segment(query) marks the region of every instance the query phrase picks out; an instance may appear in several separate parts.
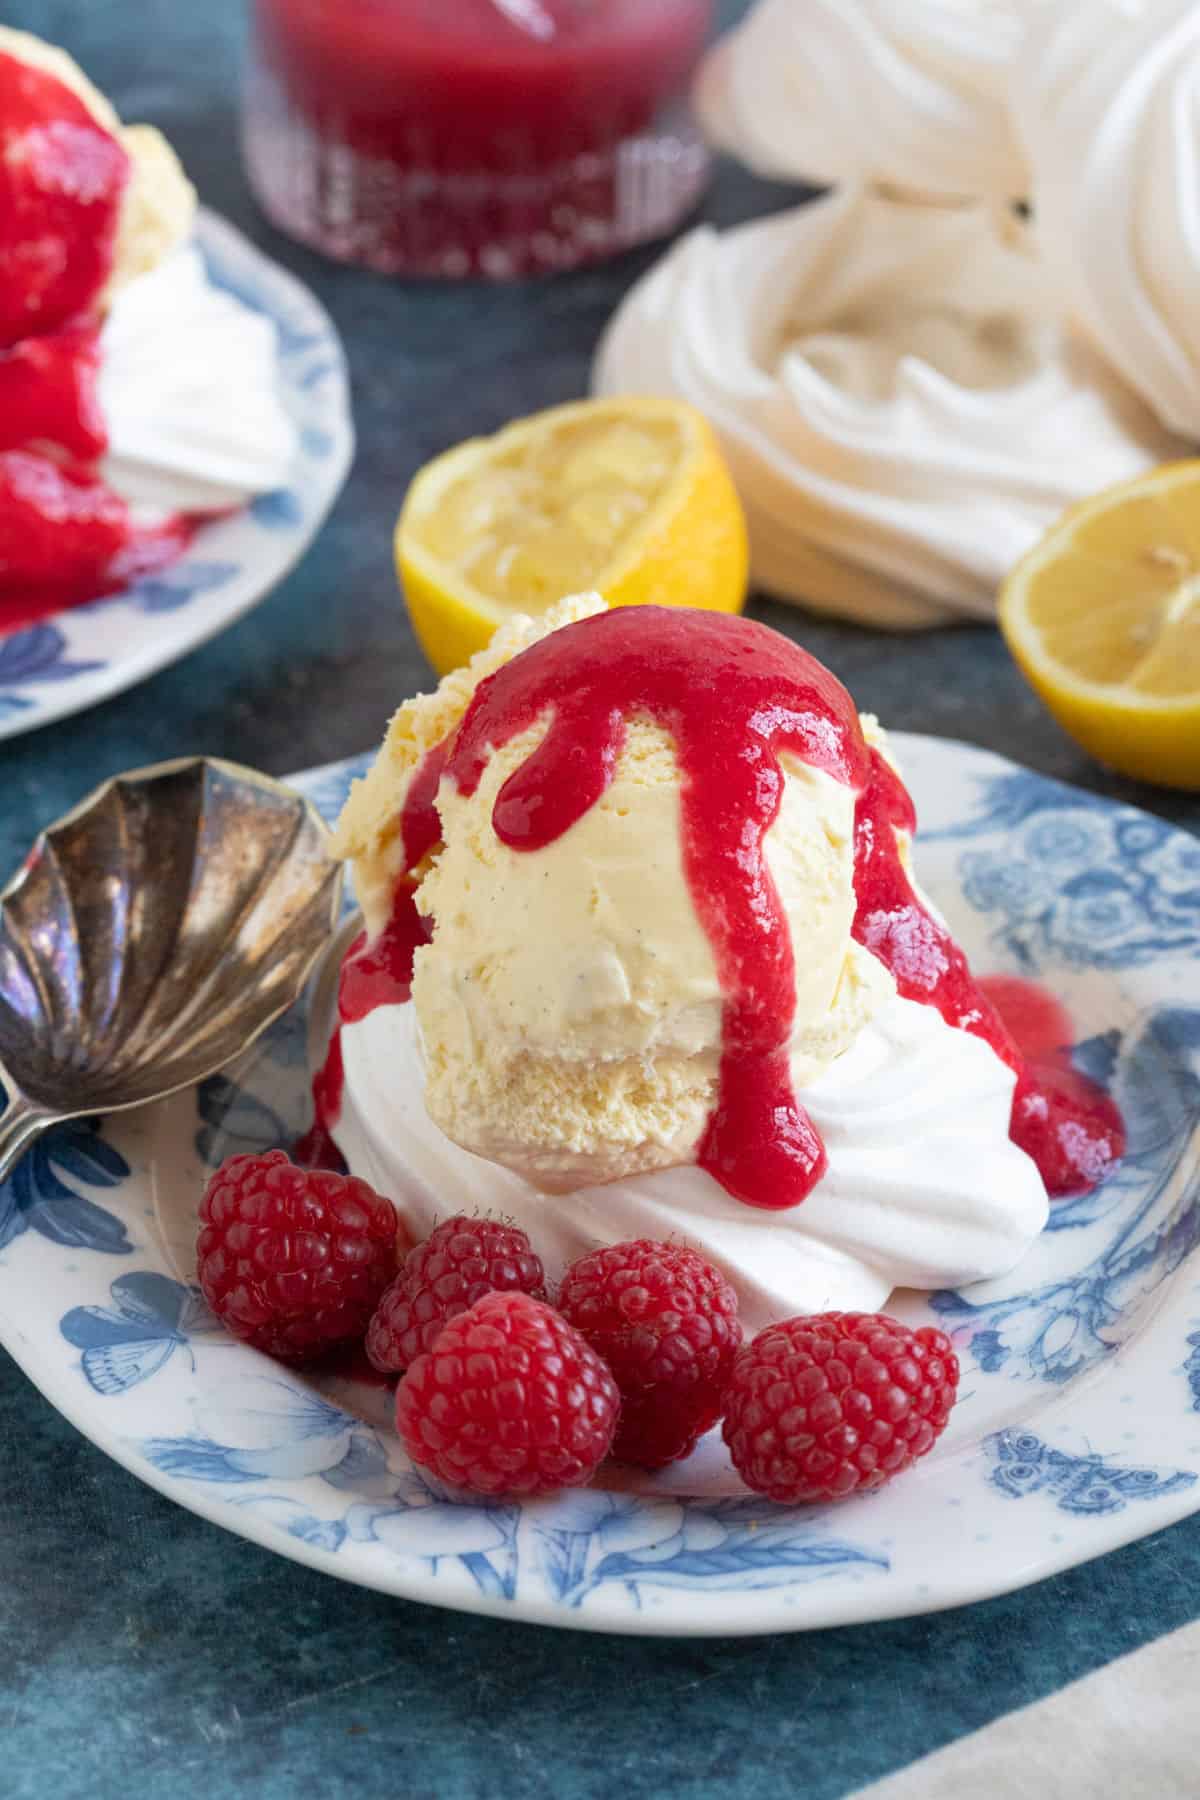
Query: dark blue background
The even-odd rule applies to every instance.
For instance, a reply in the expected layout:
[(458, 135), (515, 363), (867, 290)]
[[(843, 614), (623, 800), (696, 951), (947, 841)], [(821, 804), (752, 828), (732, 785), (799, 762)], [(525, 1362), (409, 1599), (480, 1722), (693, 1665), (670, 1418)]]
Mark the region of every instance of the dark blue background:
[[(0, 1354), (0, 1794), (86, 1800), (171, 1794), (177, 1800), (265, 1794), (450, 1800), (792, 1794), (830, 1800), (1200, 1613), (1200, 1519), (1022, 1594), (946, 1616), (792, 1638), (696, 1643), (606, 1640), (459, 1617), (358, 1591), (234, 1539), (145, 1489), (74, 1433)], [(215, 751), (281, 774), (373, 743), (397, 701), (429, 678), (400, 607), (390, 567), (390, 528), (408, 477), (430, 454), (455, 441), (584, 390), (590, 353), (610, 309), (650, 255), (546, 284), (514, 288), (404, 286), (331, 266), (277, 237), (253, 211), (236, 154), (236, 98), (244, 19), (239, 0), (5, 0), (3, 20), (65, 43), (130, 119), (150, 118), (171, 135), (207, 203), (230, 217), (319, 292), (344, 334), (353, 372), (360, 445), (357, 467), (330, 524), (300, 569), (246, 621), (153, 680), (101, 708), (0, 747), (0, 871), (16, 863), (35, 831), (110, 772), (172, 754)], [(996, 633), (974, 626), (906, 640), (821, 622), (766, 604), (760, 614), (802, 638), (890, 725), (964, 737), (1061, 776), (1200, 826), (1197, 801), (1139, 790), (1103, 774), (1064, 738), (1017, 675)], [(723, 166), (706, 211), (724, 224), (785, 203), (792, 195)]]

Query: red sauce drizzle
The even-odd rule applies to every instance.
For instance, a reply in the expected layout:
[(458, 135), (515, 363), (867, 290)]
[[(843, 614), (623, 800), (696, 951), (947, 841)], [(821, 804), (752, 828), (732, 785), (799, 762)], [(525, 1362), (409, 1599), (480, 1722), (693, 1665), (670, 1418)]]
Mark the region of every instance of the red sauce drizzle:
[(41, 444), (58, 446), (72, 458), (85, 462), (101, 458), (107, 449), (108, 437), (96, 387), (102, 355), (96, 330), (76, 328), (45, 337), (30, 337), (0, 355), (0, 452)]
[(1119, 1110), (1109, 1094), (1075, 1068), (1070, 1057), (1075, 1034), (1070, 1018), (1059, 1002), (1037, 985), (1017, 978), (1000, 976), (981, 979), (980, 985), (1009, 1032), (1022, 1058), (1009, 1129), (1013, 1140), (1035, 1160), (1052, 1199), (1086, 1193), (1100, 1184), (1126, 1152), (1126, 1130)]
[(113, 135), (94, 119), (86, 104), (56, 76), (0, 52), (0, 119), (3, 123), (3, 154), (0, 158), (0, 345), (9, 346), (28, 336), (49, 334), (93, 312), (111, 273), (121, 205), (130, 174), (129, 157)]
[(14, 631), (62, 609), (115, 591), (174, 562), (193, 537), (196, 523), (175, 515), (154, 526), (136, 525), (125, 501), (84, 466), (64, 466), (48, 456), (14, 450), (0, 453), (0, 629)]
[(915, 896), (898, 849), (896, 833), (915, 834), (916, 820), (912, 799), (895, 771), (877, 750), (872, 753), (871, 776), (857, 801), (855, 831), (855, 887), (857, 908), (851, 934), (890, 970), (902, 997), (934, 1005), (948, 1024), (984, 1038), (1013, 1069), (1019, 1067), (1019, 1056), (1001, 1021), (971, 975), (967, 959), (952, 937)]
[[(732, 1195), (753, 1206), (780, 1210), (800, 1203), (825, 1170), (825, 1148), (792, 1088), (787, 1054), (795, 1010), (794, 949), (762, 846), (779, 808), (784, 778), (779, 756), (787, 752), (857, 790), (853, 936), (890, 969), (903, 996), (936, 1007), (950, 1025), (982, 1037), (1019, 1074), (1013, 1136), (1033, 1156), (1053, 1193), (1091, 1187), (1119, 1152), (1110, 1126), (1117, 1112), (1104, 1095), (1108, 1156), (1096, 1150), (1096, 1093), (1077, 1076), (1048, 1086), (1041, 1066), (1028, 1065), (997, 1010), (972, 977), (964, 954), (911, 889), (896, 836), (916, 829), (912, 801), (891, 766), (864, 741), (854, 704), (840, 683), (805, 651), (759, 623), (720, 615), (646, 607), (606, 613), (550, 634), (480, 684), (456, 733), (426, 760), (410, 787), (402, 827), (409, 869), (440, 839), (435, 796), (443, 773), (466, 795), (475, 792), (490, 756), (537, 721), (549, 718), (547, 736), (500, 789), (492, 816), (500, 840), (518, 851), (537, 851), (560, 837), (597, 802), (613, 778), (629, 717), (647, 716), (673, 735), (681, 770), (683, 861), (692, 899), (712, 946), (725, 999), (718, 1098), (696, 1158)], [(411, 887), (400, 890), (376, 1001), (352, 973), (348, 991), (355, 1009), (409, 996), (414, 948)], [(1049, 1123), (1040, 1132), (1027, 1124), (1040, 1105)]]
[[(414, 884), (405, 880), (397, 888), (389, 921), (374, 943), (368, 943), (366, 932), (359, 933), (347, 951), (339, 973), (336, 1025), (325, 1060), (312, 1082), (315, 1125), (293, 1152), (294, 1158), (314, 1166), (326, 1166), (333, 1132), (341, 1113), (344, 1084), (341, 1030), (344, 1025), (361, 1021), (379, 1006), (405, 1003), (410, 999), (415, 951), (431, 940), (430, 922), (416, 909)], [(399, 826), (409, 869), (416, 866), (441, 837), (433, 801), (445, 762), (445, 746), (438, 746), (425, 757), (412, 782)], [(435, 838), (428, 837), (430, 813), (435, 823)]]
[(56, 77), (0, 52), (0, 631), (14, 631), (67, 607), (111, 593), (175, 560), (192, 538), (194, 526), (179, 516), (146, 527), (94, 468), (109, 444), (96, 386), (101, 360), (98, 309), (113, 266), (113, 254), (130, 164), (124, 148), (90, 113), (83, 101)]

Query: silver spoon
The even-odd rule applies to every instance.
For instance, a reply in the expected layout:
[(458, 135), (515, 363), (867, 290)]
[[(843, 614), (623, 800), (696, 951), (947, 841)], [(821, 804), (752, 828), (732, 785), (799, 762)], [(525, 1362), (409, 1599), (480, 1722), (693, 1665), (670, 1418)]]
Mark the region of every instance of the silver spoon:
[(114, 777), (39, 836), (21, 869), (0, 895), (0, 1077), (9, 1100), (0, 1120), (0, 1182), (36, 1137), (63, 1120), (139, 1106), (202, 1080), (236, 1058), (296, 999), (340, 916), (341, 868), (329, 858), (324, 823), (302, 796), (264, 775), (218, 759), (195, 757), (163, 763)]

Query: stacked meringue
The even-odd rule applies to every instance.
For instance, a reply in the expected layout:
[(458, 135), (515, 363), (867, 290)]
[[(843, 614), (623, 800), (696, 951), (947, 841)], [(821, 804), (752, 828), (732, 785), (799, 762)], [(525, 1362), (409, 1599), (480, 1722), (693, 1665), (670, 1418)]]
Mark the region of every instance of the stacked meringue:
[(1200, 8), (1191, 0), (804, 0), (762, 0), (745, 25), (711, 52), (696, 94), (709, 134), (762, 173), (838, 185), (823, 200), (721, 235), (703, 227), (676, 246), (628, 296), (601, 344), (593, 380), (600, 392), (674, 392), (697, 404), (716, 424), (749, 515), (754, 578), (770, 592), (849, 617), (897, 629), (932, 624), (959, 614), (991, 617), (997, 583), (1069, 503), (1188, 451), (1200, 431), (1200, 329), (1192, 302), (1200, 280)]
[(700, 72), (696, 101), (711, 138), (765, 175), (829, 185), (856, 180), (876, 180), (918, 193), (953, 198), (1019, 190), (1022, 165), (1009, 120), (1006, 97), (1009, 72), (1022, 37), (1024, 8), (1016, 0), (762, 0), (743, 26), (714, 49)]
[(1037, 249), (1057, 293), (1094, 342), (1169, 428), (1191, 440), (1200, 439), (1200, 9), (1195, 0), (1089, 0), (1089, 4), (1051, 5), (1035, 12), (1012, 91), (1012, 111), (1029, 167)]

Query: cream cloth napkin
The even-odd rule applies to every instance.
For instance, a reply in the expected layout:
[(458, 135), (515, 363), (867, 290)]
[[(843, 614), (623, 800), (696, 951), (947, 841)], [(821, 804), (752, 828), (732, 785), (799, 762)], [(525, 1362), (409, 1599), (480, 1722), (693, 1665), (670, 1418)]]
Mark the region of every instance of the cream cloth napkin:
[(1014, 1712), (860, 1792), (852, 1800), (1082, 1800), (1197, 1800), (1200, 1795), (1200, 1625), (1198, 1621), (1123, 1657), (1044, 1700)]

